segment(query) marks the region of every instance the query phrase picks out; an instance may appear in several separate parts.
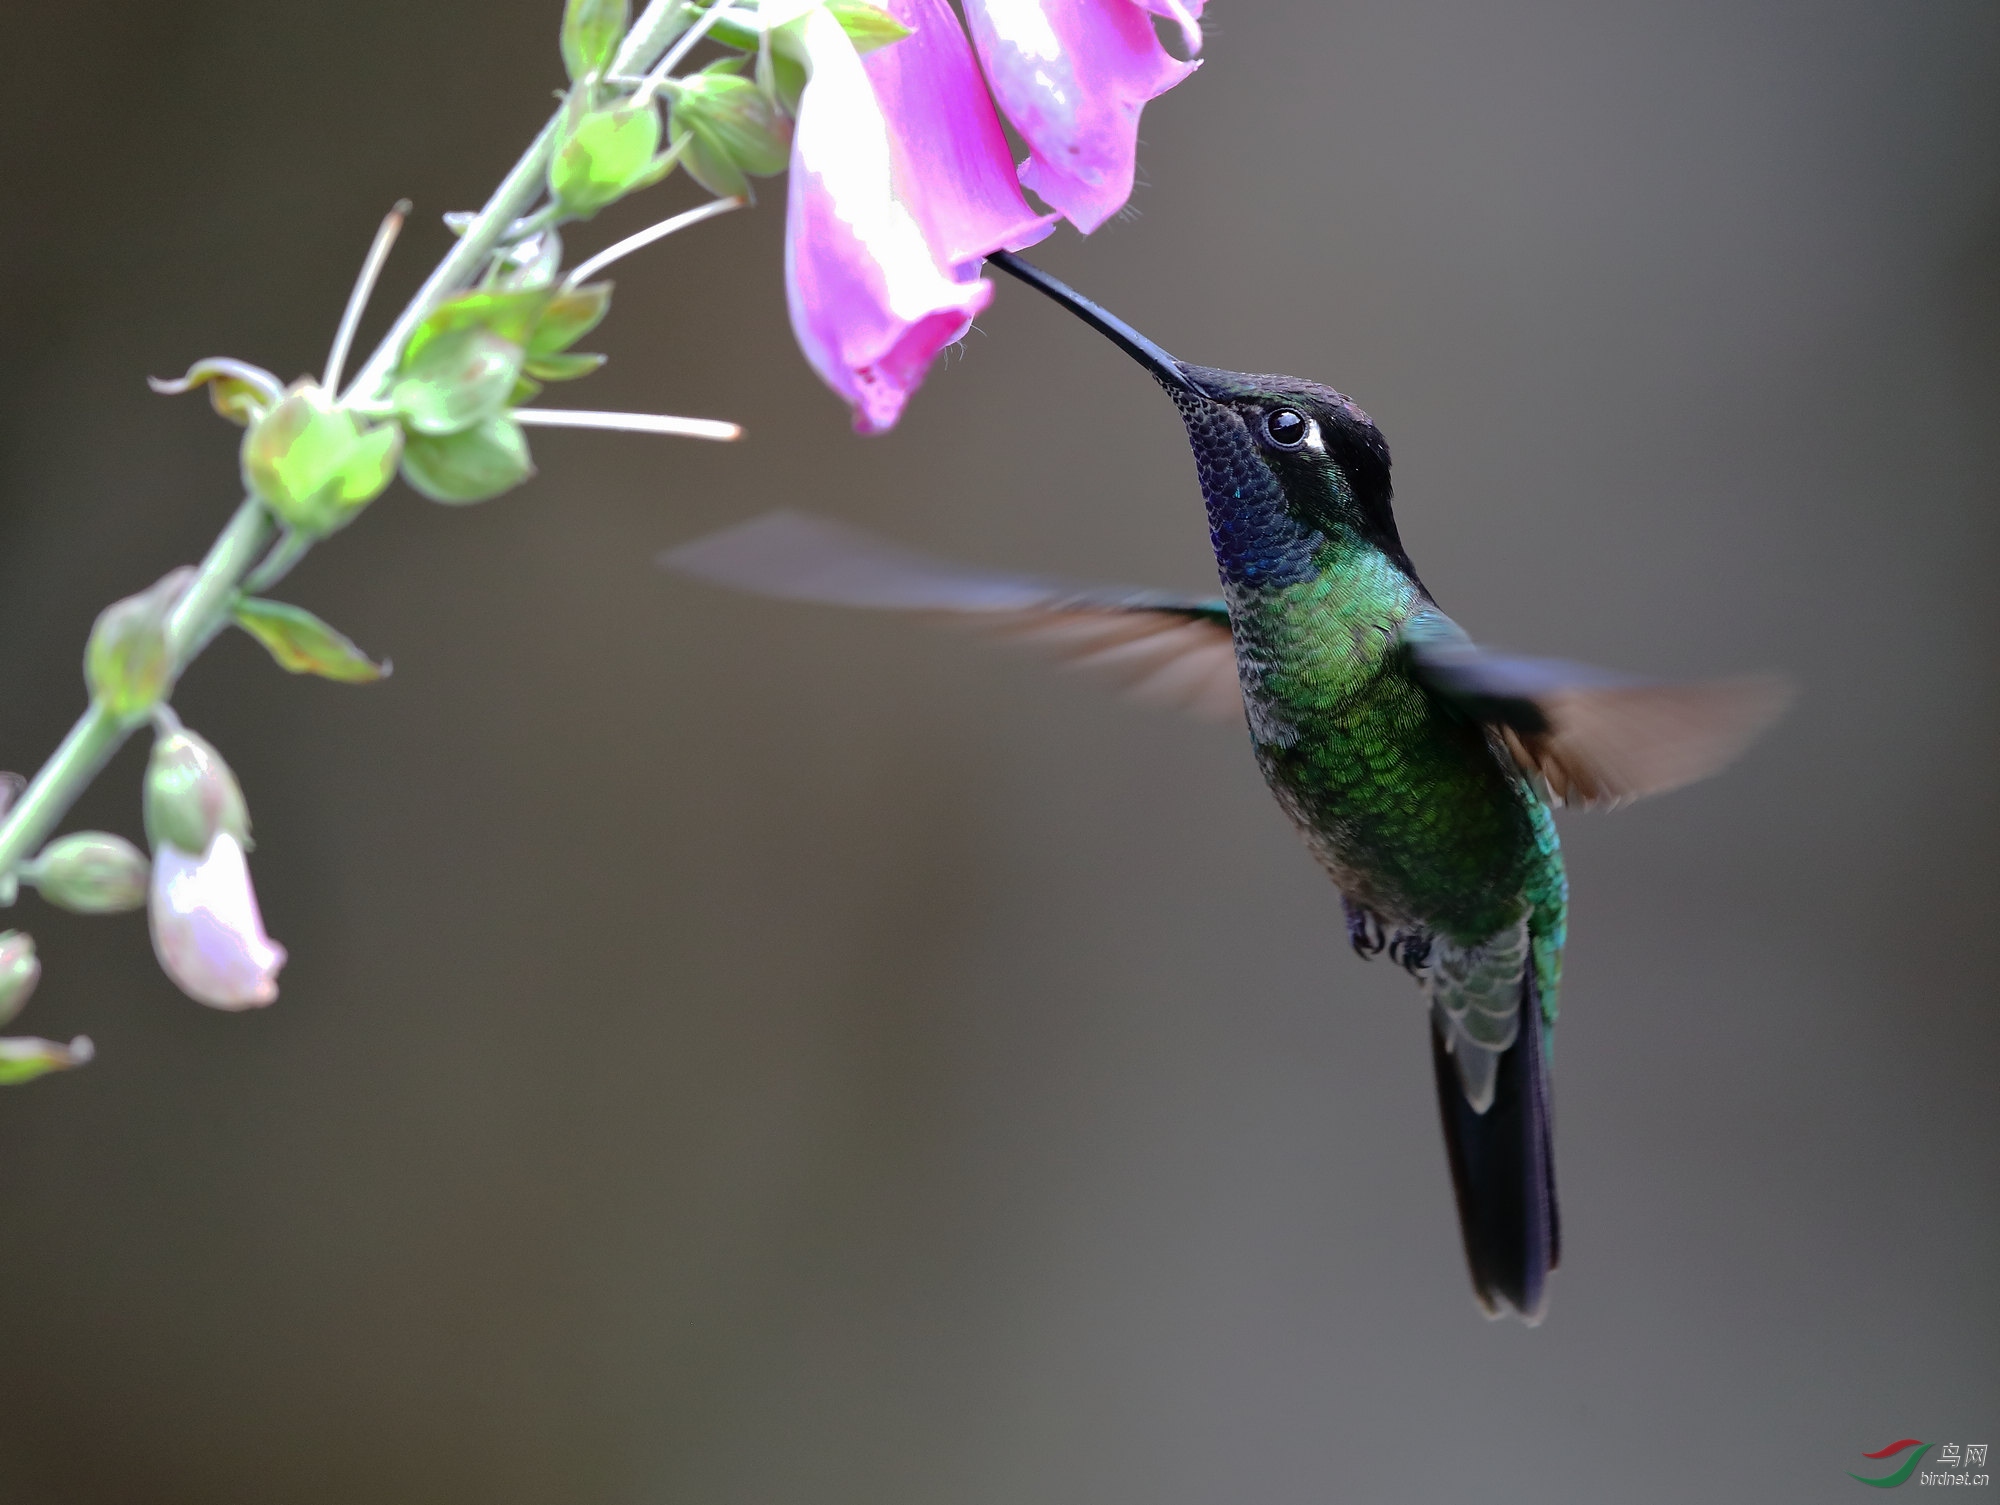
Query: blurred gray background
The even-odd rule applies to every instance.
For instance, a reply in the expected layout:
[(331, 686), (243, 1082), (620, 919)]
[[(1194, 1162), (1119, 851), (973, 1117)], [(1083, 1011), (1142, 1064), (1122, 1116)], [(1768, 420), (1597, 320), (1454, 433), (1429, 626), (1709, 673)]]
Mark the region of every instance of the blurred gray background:
[[(1187, 589), (1213, 581), (1191, 467), (1171, 407), (1118, 353), (1011, 283), (890, 437), (862, 442), (792, 348), (781, 297), (782, 194), (621, 266), (606, 369), (574, 401), (742, 419), (743, 445), (538, 433), (539, 481), (483, 508), (444, 510), (396, 489), (287, 587), (397, 667), (371, 690), (287, 678), (244, 638), (222, 642), (185, 680), (180, 709), (232, 759), (252, 799), (265, 917), (294, 956), (277, 1006), (248, 1018), (202, 1010), (158, 976), (140, 920), (80, 921), (22, 901), (49, 973), (21, 1028), (99, 1043), (89, 1070), (0, 1095), (0, 1497), (9, 1502), (571, 1502), (1642, 1501), (1850, 1499), (1863, 1453), (1897, 1438), (2000, 1442), (1996, 1299), (1994, 485), (2000, 443), (2000, 12), (1989, 3), (1215, 3), (1207, 66), (1148, 112), (1136, 215), (1038, 255), (1187, 359), (1328, 379), (1374, 413), (1395, 446), (1403, 536), (1443, 605), (1484, 640), (1673, 675), (1784, 667), (1805, 689), (1790, 720), (1723, 778), (1627, 813), (1564, 820), (1576, 901), (1557, 1081), (1567, 1260), (1541, 1330), (1480, 1320), (1462, 1273), (1415, 989), (1347, 952), (1335, 896), (1264, 793), (1241, 734), (1130, 708), (1030, 660), (898, 621), (755, 604), (657, 573), (658, 549), (777, 504), (820, 510), (974, 562)], [(80, 709), (79, 648), (98, 607), (198, 554), (235, 502), (235, 429), (141, 380), (225, 351), (291, 374), (316, 366), (377, 217), (403, 194), (419, 205), (369, 329), (377, 331), (550, 108), (556, 1), (169, 6), (126, 0), (8, 16), (0, 303), (0, 765), (32, 769)], [(136, 746), (84, 802), (77, 821), (138, 832)], [(586, 250), (695, 195), (683, 182), (573, 235)]]

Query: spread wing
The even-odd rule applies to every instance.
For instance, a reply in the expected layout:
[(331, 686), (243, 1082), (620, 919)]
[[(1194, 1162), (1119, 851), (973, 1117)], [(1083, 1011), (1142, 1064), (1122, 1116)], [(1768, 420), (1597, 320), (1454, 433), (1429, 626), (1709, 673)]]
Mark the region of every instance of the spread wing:
[(1511, 656), (1479, 648), (1450, 619), (1429, 611), (1406, 623), (1401, 639), (1418, 679), (1493, 729), (1523, 771), (1540, 779), (1555, 803), (1581, 807), (1608, 806), (1680, 787), (1720, 770), (1779, 718), (1791, 699), (1790, 685), (1775, 676), (1751, 676), (1699, 683), (1659, 683), (1559, 660)]
[(1215, 720), (1240, 720), (1243, 706), (1225, 603), (1110, 588), (1088, 590), (1028, 577), (967, 569), (833, 522), (780, 510), (668, 551), (659, 562), (680, 572), (745, 591), (781, 599), (919, 613), (957, 621), (1036, 648), (1070, 665), (1106, 674), (1136, 698)]

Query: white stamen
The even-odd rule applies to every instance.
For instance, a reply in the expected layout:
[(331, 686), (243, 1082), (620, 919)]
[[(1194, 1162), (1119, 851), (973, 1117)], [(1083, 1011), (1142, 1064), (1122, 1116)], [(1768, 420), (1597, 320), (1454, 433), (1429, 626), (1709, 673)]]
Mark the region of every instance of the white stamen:
[(742, 438), (743, 430), (739, 425), (724, 421), (651, 414), (555, 409), (527, 407), (513, 410), (510, 416), (523, 425), (609, 430), (731, 441)]
[(337, 392), (343, 369), (361, 318), (383, 266), (411, 208), (408, 199), (398, 203), (382, 221), (351, 292), (328, 357), (323, 386), (330, 393)]
[(582, 284), (593, 275), (633, 252), (697, 223), (744, 206), (745, 200), (734, 197), (717, 199), (675, 216), (636, 233), (591, 256), (566, 275), (566, 284), (572, 287)]

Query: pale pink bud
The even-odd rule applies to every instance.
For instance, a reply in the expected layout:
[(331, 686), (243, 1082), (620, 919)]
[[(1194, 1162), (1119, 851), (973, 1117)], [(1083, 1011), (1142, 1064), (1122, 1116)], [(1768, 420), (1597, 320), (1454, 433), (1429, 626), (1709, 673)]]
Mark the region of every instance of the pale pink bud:
[(225, 831), (215, 835), (205, 856), (198, 858), (166, 843), (154, 853), (149, 920), (156, 954), (167, 975), (189, 996), (209, 1006), (236, 1011), (269, 1004), (277, 998), (276, 972), (286, 963), (286, 951), (265, 934), (243, 850), (235, 836)]

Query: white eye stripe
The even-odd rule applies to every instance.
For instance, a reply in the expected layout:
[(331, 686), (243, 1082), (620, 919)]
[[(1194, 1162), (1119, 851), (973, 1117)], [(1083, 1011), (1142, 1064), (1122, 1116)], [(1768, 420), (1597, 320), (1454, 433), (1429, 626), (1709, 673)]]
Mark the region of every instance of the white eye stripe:
[(1327, 452), (1321, 431), (1316, 419), (1308, 419), (1307, 433), (1302, 446), (1320, 454)]

